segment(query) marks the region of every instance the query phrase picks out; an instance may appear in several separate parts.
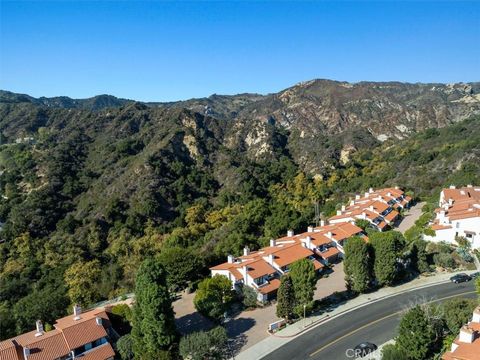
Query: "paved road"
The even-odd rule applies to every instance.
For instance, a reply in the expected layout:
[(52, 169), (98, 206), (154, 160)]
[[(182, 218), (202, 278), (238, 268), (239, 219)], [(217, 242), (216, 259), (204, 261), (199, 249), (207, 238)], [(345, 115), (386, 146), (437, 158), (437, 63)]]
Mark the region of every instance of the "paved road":
[(277, 360), (306, 359), (333, 359), (337, 360), (353, 358), (346, 355), (346, 350), (355, 346), (363, 341), (369, 341), (378, 345), (382, 344), (396, 336), (396, 329), (401, 317), (401, 313), (409, 304), (433, 301), (443, 301), (457, 296), (474, 298), (476, 296), (473, 282), (461, 284), (442, 284), (401, 294), (387, 299), (376, 302), (348, 313), (318, 326), (294, 339), (263, 358), (264, 360), (273, 359)]
[(403, 233), (414, 225), (416, 220), (422, 215), (422, 208), (426, 203), (424, 202), (420, 202), (410, 208), (406, 213), (404, 217), (396, 230), (397, 230)]

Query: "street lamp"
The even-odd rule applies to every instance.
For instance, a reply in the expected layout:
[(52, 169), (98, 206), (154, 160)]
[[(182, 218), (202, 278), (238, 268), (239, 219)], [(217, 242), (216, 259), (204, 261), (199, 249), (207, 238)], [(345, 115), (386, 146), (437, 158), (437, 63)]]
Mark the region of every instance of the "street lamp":
[(304, 327), (306, 327), (306, 304), (303, 305), (304, 313)]

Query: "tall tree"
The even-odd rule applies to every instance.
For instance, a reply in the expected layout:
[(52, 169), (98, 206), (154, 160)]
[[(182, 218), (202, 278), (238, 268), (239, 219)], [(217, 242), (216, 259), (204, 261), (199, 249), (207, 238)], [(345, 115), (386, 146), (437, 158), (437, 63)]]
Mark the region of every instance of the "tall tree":
[(148, 259), (143, 262), (138, 271), (136, 278), (135, 295), (136, 299), (133, 308), (133, 313), (132, 336), (135, 359), (149, 360), (165, 358), (166, 359), (171, 356), (172, 346), (175, 342), (176, 338), (176, 334), (172, 304), (166, 281), (166, 272), (161, 263), (153, 259)]
[(199, 312), (217, 321), (221, 320), (229, 305), (233, 298), (232, 284), (227, 277), (220, 275), (216, 275), (213, 277), (204, 279), (199, 285), (194, 300), (194, 305)]
[(412, 360), (422, 360), (428, 358), (431, 353), (432, 345), (435, 339), (435, 334), (425, 313), (420, 306), (417, 305), (408, 311), (401, 320), (398, 331), (398, 336), (396, 339), (396, 344), (398, 348), (405, 352), (408, 358)]
[(396, 279), (399, 271), (398, 260), (401, 255), (405, 242), (403, 236), (400, 232), (392, 231), (386, 232), (378, 232), (370, 235), (370, 241), (373, 247), (375, 256), (374, 257), (374, 273), (376, 278), (380, 285), (385, 286), (391, 285)]
[(307, 259), (302, 259), (294, 262), (290, 267), (289, 275), (291, 279), (295, 295), (295, 313), (300, 317), (304, 311), (304, 306), (310, 307), (314, 294), (316, 281), (317, 279), (313, 263)]
[(294, 314), (295, 300), (295, 293), (293, 287), (292, 281), (290, 276), (286, 275), (282, 276), (280, 285), (277, 294), (277, 300), (276, 313), (277, 317), (282, 318), (288, 320), (292, 319)]
[(83, 306), (87, 306), (92, 304), (99, 299), (99, 295), (97, 286), (101, 273), (99, 260), (93, 260), (91, 261), (80, 261), (75, 263), (66, 270), (64, 278), (68, 288), (68, 295), (72, 303), (77, 303)]
[(365, 292), (369, 288), (372, 277), (372, 258), (369, 244), (366, 243), (364, 239), (356, 236), (348, 238), (344, 248), (345, 252), (344, 267), (347, 285), (351, 289), (357, 292)]
[(185, 288), (188, 282), (199, 277), (199, 271), (202, 267), (202, 263), (198, 253), (192, 249), (187, 248), (173, 247), (169, 248), (167, 247), (160, 252), (159, 259), (167, 272), (167, 281), (171, 289), (181, 288)]

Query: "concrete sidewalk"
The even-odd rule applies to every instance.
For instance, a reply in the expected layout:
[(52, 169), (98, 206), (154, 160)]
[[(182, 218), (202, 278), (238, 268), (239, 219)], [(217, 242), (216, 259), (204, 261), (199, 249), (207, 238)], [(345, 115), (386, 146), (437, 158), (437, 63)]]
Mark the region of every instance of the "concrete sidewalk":
[(393, 287), (383, 288), (373, 293), (367, 294), (363, 294), (340, 305), (329, 312), (318, 315), (311, 316), (288, 326), (284, 329), (270, 336), (235, 356), (236, 360), (246, 360), (259, 359), (282, 346), (297, 336), (334, 318), (377, 301), (406, 292), (413, 291), (422, 288), (446, 282), (448, 282), (450, 277), (459, 272), (472, 273), (476, 271), (460, 271), (456, 272), (447, 272), (429, 276), (424, 276), (401, 285)]

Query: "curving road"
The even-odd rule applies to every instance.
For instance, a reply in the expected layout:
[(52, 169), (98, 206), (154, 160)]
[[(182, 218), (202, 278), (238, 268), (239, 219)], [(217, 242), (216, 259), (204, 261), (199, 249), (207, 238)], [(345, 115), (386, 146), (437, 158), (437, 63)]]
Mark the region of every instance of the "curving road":
[(440, 302), (456, 297), (467, 297), (472, 298), (476, 297), (475, 290), (473, 282), (459, 284), (448, 283), (437, 285), (405, 293), (373, 303), (335, 318), (306, 332), (269, 354), (262, 359), (282, 360), (303, 359), (316, 359), (331, 360), (352, 359), (354, 356), (348, 356), (347, 350), (364, 341), (372, 342), (378, 345), (385, 343), (396, 336), (396, 330), (404, 309), (413, 303)]

